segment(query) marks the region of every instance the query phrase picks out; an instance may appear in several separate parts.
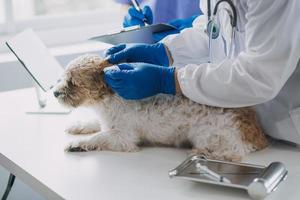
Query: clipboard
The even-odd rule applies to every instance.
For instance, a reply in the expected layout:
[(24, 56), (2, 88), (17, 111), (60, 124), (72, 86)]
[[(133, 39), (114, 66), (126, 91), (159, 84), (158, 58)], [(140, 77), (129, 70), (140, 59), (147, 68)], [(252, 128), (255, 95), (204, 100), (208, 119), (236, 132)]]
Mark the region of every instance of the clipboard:
[(90, 38), (90, 40), (93, 40), (108, 43), (114, 45), (116, 45), (122, 43), (146, 43), (151, 44), (155, 43), (154, 39), (153, 38), (153, 34), (161, 32), (176, 30), (176, 27), (173, 26), (168, 24), (160, 23), (161, 24), (157, 24), (146, 26), (134, 26), (122, 29), (123, 30), (114, 31), (107, 33), (103, 35), (97, 36)]

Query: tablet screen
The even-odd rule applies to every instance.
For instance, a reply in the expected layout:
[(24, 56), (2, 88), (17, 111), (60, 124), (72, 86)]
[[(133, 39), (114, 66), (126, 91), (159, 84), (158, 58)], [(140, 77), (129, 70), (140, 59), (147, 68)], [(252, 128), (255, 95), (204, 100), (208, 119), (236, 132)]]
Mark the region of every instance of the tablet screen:
[(56, 59), (51, 55), (49, 51), (37, 35), (31, 29), (27, 29), (9, 40), (6, 43), (9, 48), (15, 55), (23, 66), (24, 66), (27, 71), (36, 82), (45, 92), (51, 89), (55, 85), (62, 74), (63, 73), (63, 69)]

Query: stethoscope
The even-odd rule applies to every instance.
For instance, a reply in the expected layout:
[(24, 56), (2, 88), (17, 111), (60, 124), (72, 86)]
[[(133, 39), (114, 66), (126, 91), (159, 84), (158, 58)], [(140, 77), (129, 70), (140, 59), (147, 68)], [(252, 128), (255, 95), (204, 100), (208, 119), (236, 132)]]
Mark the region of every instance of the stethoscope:
[(216, 39), (219, 37), (220, 33), (220, 26), (217, 20), (218, 14), (219, 5), (226, 2), (229, 6), (231, 10), (231, 12), (228, 8), (224, 8), (225, 10), (228, 14), (230, 18), (231, 30), (231, 37), (229, 45), (230, 45), (229, 50), (226, 54), (227, 57), (231, 57), (233, 55), (233, 51), (234, 47), (233, 42), (235, 35), (235, 31), (237, 24), (237, 14), (236, 9), (232, 1), (230, 0), (219, 0), (216, 4), (214, 8), (213, 13), (211, 13), (211, 1), (207, 0), (207, 14), (208, 18), (207, 29), (207, 33), (209, 37), (209, 62), (213, 63), (213, 58), (212, 54), (213, 54), (212, 44), (212, 40)]

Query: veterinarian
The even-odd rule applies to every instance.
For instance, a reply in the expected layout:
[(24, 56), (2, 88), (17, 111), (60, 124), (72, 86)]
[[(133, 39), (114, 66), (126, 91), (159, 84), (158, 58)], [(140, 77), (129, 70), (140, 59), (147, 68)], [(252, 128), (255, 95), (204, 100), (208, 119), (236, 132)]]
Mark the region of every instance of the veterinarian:
[(113, 69), (105, 71), (105, 79), (108, 85), (117, 93), (125, 99), (141, 99), (161, 93), (174, 95), (181, 93), (190, 99), (201, 104), (222, 107), (241, 107), (255, 105), (265, 131), (273, 137), (300, 144), (300, 23), (296, 20), (300, 19), (300, 0), (294, 0), (285, 1), (279, 0), (228, 0), (216, 1), (204, 0), (199, 3), (204, 15), (200, 16), (193, 21), (193, 27), (184, 30), (179, 34), (169, 36), (159, 43), (151, 45), (141, 44), (123, 44), (113, 47), (107, 51), (108, 61), (113, 64), (118, 64), (119, 69)]
[[(148, 24), (167, 23), (177, 28), (178, 30), (168, 31), (161, 33), (154, 34), (155, 41), (159, 41), (168, 35), (173, 34), (179, 33), (183, 29), (192, 27), (192, 24), (196, 17), (202, 14), (202, 13), (199, 7), (199, 0), (154, 0), (146, 1), (141, 0), (137, 1), (147, 4), (143, 8), (141, 13), (134, 8), (133, 6), (128, 9), (128, 13), (124, 18), (123, 27), (128, 27), (138, 25), (144, 26), (144, 20), (145, 18)], [(131, 0), (115, 0), (118, 2), (124, 4), (131, 4)]]

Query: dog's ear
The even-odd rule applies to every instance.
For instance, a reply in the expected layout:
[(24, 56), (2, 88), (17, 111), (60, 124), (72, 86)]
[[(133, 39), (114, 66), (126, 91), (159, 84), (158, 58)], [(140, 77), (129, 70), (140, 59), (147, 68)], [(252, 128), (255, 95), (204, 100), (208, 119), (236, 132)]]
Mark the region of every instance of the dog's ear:
[(102, 83), (104, 76), (104, 68), (111, 66), (112, 66), (109, 62), (108, 60), (102, 60), (99, 64), (95, 65), (97, 66), (93, 71), (93, 76), (94, 82), (99, 82), (101, 81)]
[(104, 72), (104, 68), (112, 66), (112, 63), (111, 65), (107, 59), (106, 59), (104, 60), (103, 60), (97, 65), (99, 70), (100, 70), (101, 74), (105, 73)]

